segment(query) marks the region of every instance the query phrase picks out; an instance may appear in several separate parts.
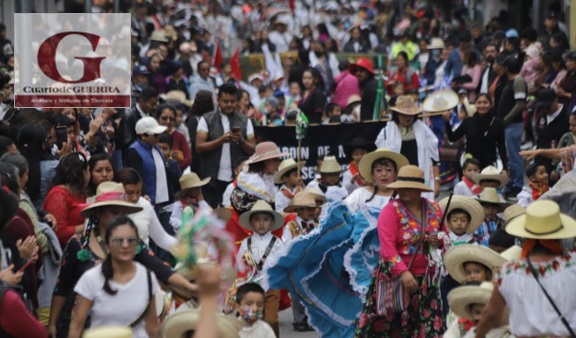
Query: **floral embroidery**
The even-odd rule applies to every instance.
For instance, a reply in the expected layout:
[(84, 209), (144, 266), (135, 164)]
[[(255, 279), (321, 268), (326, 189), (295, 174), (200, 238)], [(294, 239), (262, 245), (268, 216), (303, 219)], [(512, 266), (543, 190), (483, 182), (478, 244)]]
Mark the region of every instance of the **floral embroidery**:
[[(540, 263), (538, 262), (532, 262), (533, 267), (534, 266), (540, 277), (544, 277), (562, 269), (570, 268), (576, 265), (576, 261), (572, 258), (572, 254), (566, 253), (563, 255), (555, 258), (549, 261)], [(522, 259), (517, 261), (511, 262), (505, 265), (497, 276), (496, 280), (498, 284), (500, 284), (503, 276), (518, 272), (521, 272), (527, 275), (532, 275), (528, 264), (526, 260)]]
[[(402, 241), (397, 249), (398, 253), (403, 255), (414, 254), (421, 235), (420, 223), (412, 213), (401, 203), (396, 200), (392, 202), (392, 203), (396, 211), (399, 221), (402, 226), (401, 229), (402, 233), (401, 235)], [(440, 229), (440, 224), (439, 220), (442, 214), (441, 210), (436, 202), (428, 203), (426, 208), (428, 221), (425, 240), (428, 240), (430, 232), (438, 232)]]

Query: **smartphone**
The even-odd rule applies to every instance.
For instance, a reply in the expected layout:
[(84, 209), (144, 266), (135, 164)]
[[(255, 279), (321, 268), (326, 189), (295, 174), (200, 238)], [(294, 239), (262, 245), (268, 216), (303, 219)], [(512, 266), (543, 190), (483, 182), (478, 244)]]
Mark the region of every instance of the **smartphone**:
[(56, 143), (58, 147), (59, 150), (61, 150), (63, 146), (63, 142), (64, 143), (68, 141), (67, 132), (67, 127), (57, 127), (56, 130)]
[(231, 127), (231, 132), (234, 133), (240, 133), (241, 129), (241, 127), (233, 127), (232, 129)]

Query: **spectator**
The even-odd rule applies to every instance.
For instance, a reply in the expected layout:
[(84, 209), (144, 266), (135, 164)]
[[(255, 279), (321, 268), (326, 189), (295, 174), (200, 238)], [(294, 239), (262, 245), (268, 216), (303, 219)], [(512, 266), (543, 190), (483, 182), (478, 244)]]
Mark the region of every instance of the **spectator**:
[(310, 123), (313, 124), (321, 124), (323, 112), (326, 101), (326, 97), (323, 92), (324, 90), (322, 79), (318, 71), (314, 68), (308, 68), (303, 74), (303, 84), (304, 90), (302, 93), (302, 98), (299, 103), (298, 108), (307, 116)]
[(469, 32), (465, 31), (460, 33), (459, 38), (459, 47), (455, 49), (451, 52), (444, 70), (446, 76), (450, 76), (454, 77), (460, 75), (462, 72), (463, 63), (462, 58), (465, 51), (471, 48), (471, 42), (472, 38)]
[(340, 62), (339, 67), (341, 72), (334, 80), (336, 86), (334, 92), (334, 102), (338, 104), (342, 109), (346, 107), (349, 97), (353, 95), (360, 95), (360, 90), (358, 80), (349, 70), (350, 66), (350, 62), (346, 60)]
[(415, 69), (410, 66), (408, 56), (406, 52), (402, 51), (397, 54), (396, 61), (396, 67), (391, 68), (388, 73), (388, 80), (386, 84), (387, 90), (389, 95), (391, 96), (395, 95), (394, 91), (397, 85), (402, 84), (405, 93), (417, 90), (420, 86), (418, 73), (416, 69)]
[(210, 64), (205, 61), (200, 61), (197, 66), (198, 72), (193, 78), (191, 82), (190, 89), (190, 99), (194, 100), (196, 96), (199, 91), (204, 90), (209, 91), (214, 97), (216, 90), (215, 92), (215, 87), (214, 83), (210, 77)]
[(372, 61), (366, 58), (360, 58), (353, 64), (349, 68), (351, 74), (355, 75), (358, 80), (360, 88), (362, 104), (360, 108), (360, 119), (363, 121), (372, 120), (374, 115), (374, 109), (376, 98), (378, 84), (375, 78), (375, 72), (373, 69)]
[(175, 129), (176, 109), (172, 105), (168, 104), (163, 104), (158, 107), (157, 118), (158, 123), (162, 126), (167, 127), (166, 132), (172, 136), (173, 142), (173, 150), (178, 152), (182, 154), (182, 161), (179, 162), (179, 166), (182, 171), (189, 167), (192, 161), (192, 155), (187, 141), (185, 137), (182, 133)]
[(142, 91), (135, 107), (128, 110), (122, 119), (119, 128), (121, 133), (120, 138), (123, 151), (126, 149), (138, 139), (135, 130), (136, 123), (142, 118), (151, 116), (155, 114), (158, 103), (158, 93), (153, 87), (145, 87)]

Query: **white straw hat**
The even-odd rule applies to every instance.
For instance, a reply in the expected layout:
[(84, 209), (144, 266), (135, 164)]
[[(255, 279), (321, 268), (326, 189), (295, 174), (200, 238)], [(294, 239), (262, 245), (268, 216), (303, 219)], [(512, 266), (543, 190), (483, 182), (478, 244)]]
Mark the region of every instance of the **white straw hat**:
[(510, 234), (521, 238), (542, 239), (560, 239), (576, 237), (576, 221), (568, 215), (560, 213), (560, 209), (557, 203), (550, 200), (539, 200), (530, 204), (526, 210), (526, 214), (517, 217), (508, 223), (505, 230)]
[(481, 264), (491, 270), (494, 278), (496, 269), (500, 268), (506, 263), (506, 259), (496, 252), (485, 246), (468, 244), (462, 244), (449, 249), (444, 258), (444, 264), (450, 276), (459, 283), (463, 283), (466, 282), (466, 274), (464, 268), (464, 264), (468, 262), (473, 262)]

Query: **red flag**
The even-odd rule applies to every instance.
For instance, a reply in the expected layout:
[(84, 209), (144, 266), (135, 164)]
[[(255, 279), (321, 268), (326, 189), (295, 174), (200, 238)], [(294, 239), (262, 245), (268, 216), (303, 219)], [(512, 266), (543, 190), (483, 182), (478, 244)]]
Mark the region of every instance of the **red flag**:
[(295, 0), (289, 0), (289, 5), (292, 15), (296, 14), (295, 13)]
[(232, 75), (237, 81), (241, 81), (242, 79), (242, 71), (240, 66), (240, 62), (239, 58), (240, 54), (240, 48), (238, 48), (235, 52), (231, 58), (229, 63), (230, 63)]
[(223, 59), (220, 41), (218, 38), (215, 48), (214, 55), (212, 59), (212, 66), (214, 66), (219, 70), (217, 71), (221, 71), (221, 65), (223, 61)]

